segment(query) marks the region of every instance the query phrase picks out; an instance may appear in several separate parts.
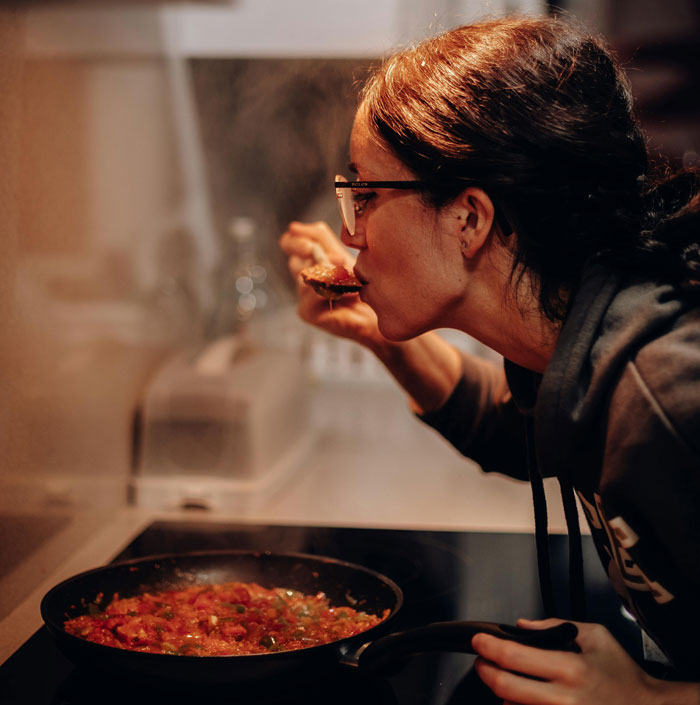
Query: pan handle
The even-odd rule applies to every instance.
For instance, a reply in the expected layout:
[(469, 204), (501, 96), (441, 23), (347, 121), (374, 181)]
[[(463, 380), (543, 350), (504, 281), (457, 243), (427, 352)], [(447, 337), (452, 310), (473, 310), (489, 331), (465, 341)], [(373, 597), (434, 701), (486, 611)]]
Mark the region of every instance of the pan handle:
[(474, 654), (471, 643), (472, 637), (478, 633), (484, 633), (538, 648), (550, 650), (581, 651), (575, 642), (578, 630), (575, 625), (568, 622), (543, 630), (522, 629), (514, 626), (490, 622), (468, 621), (455, 621), (451, 622), (438, 622), (400, 632), (390, 634), (364, 645), (353, 654), (351, 659), (345, 658), (344, 662), (356, 665), (364, 670), (379, 671), (396, 665), (397, 662), (412, 654), (430, 651), (460, 652)]

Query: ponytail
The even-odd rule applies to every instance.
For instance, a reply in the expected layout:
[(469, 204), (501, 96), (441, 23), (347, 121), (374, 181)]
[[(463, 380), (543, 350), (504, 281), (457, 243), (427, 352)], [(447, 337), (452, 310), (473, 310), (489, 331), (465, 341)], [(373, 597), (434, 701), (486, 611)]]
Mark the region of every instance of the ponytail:
[(643, 196), (643, 221), (640, 236), (640, 263), (645, 269), (655, 271), (663, 278), (678, 284), (682, 288), (700, 297), (700, 168), (687, 168), (670, 175), (650, 188)]

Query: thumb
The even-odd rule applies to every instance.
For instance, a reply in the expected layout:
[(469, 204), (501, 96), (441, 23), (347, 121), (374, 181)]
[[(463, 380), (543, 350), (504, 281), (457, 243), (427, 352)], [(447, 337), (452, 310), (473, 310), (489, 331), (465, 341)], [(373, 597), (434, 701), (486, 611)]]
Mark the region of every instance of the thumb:
[(532, 620), (523, 618), (519, 618), (516, 623), (517, 626), (524, 629), (541, 630), (553, 627), (563, 623), (566, 621), (558, 618), (550, 618), (542, 620)]

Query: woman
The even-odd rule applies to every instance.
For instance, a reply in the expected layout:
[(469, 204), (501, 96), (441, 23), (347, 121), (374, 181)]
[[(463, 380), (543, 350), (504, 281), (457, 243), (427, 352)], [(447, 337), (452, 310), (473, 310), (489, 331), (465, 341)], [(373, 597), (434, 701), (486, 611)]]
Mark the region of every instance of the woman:
[[(699, 173), (690, 169), (652, 185), (644, 140), (631, 113), (630, 91), (624, 76), (602, 44), (559, 20), (513, 18), (466, 25), (392, 57), (372, 76), (363, 91), (351, 138), (351, 170), (367, 185), (336, 183), (343, 216), (342, 243), (358, 251), (354, 272), (363, 283), (362, 292), (329, 305), (310, 290), (300, 286), (300, 314), (305, 320), (370, 348), (409, 393), (414, 411), (487, 471), (494, 470), (532, 481), (543, 597), (548, 614), (557, 613), (548, 576), (542, 476), (559, 478), (571, 538), (571, 617), (583, 617), (580, 550), (574, 493), (578, 495), (610, 580), (668, 667), (665, 679), (653, 677), (634, 662), (602, 626), (579, 622), (579, 653), (547, 653), (480, 634), (474, 640), (479, 675), (497, 696), (509, 703), (700, 703), (700, 610), (696, 603), (700, 582), (700, 320)], [(335, 263), (353, 264), (326, 224), (292, 223), (280, 241), (295, 275), (311, 261), (314, 246), (321, 246)], [(504, 355), (504, 369), (459, 353), (431, 331), (447, 327), (462, 330)], [(520, 623), (534, 629), (555, 623), (551, 620)]]

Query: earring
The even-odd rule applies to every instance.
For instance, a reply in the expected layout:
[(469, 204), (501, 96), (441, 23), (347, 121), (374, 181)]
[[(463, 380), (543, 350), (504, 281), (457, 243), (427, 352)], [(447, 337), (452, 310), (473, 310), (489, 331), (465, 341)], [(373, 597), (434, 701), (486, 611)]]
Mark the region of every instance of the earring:
[(466, 240), (460, 240), (460, 248), (462, 253), (465, 257), (469, 256), (470, 241)]

